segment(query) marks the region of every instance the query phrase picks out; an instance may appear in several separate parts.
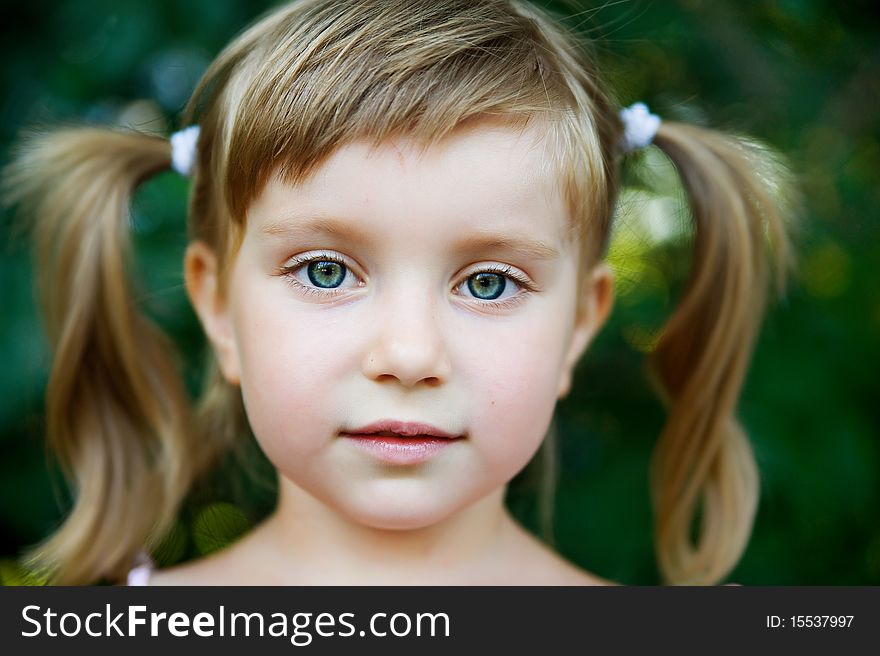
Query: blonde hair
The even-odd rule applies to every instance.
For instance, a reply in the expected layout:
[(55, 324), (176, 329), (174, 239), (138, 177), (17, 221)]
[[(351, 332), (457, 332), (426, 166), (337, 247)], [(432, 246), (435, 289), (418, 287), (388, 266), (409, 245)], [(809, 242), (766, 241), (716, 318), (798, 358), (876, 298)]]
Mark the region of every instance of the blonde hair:
[[(336, 147), (359, 137), (377, 143), (402, 132), (428, 147), (465, 122), (493, 116), (521, 126), (538, 120), (548, 136), (547, 164), (557, 174), (586, 272), (606, 251), (618, 187), (620, 120), (581, 41), (548, 12), (517, 0), (299, 0), (272, 11), (232, 41), (211, 64), (192, 96), (183, 123), (197, 122), (201, 129), (189, 209), (189, 239), (205, 241), (217, 254), (221, 272), (227, 272), (241, 240), (248, 206), (275, 171), (290, 183), (305, 179)], [(71, 128), (30, 135), (3, 181), (8, 199), (21, 202), (34, 217), (40, 292), (54, 358), (46, 395), (48, 439), (70, 478), (76, 505), (61, 527), (30, 555), (60, 584), (90, 583), (103, 578), (122, 579), (136, 551), (161, 539), (193, 481), (248, 430), (239, 389), (226, 382), (212, 361), (202, 393), (194, 409), (182, 384), (171, 342), (134, 307), (126, 267), (128, 247), (127, 204), (137, 184), (171, 165), (169, 142), (152, 136), (99, 128)], [(736, 403), (763, 313), (766, 279), (774, 266), (781, 282), (789, 254), (768, 156), (747, 142), (699, 128), (666, 121), (654, 141), (674, 161), (691, 199), (696, 232), (691, 280), (655, 351), (652, 366), (670, 412), (652, 464), (658, 562), (666, 582), (717, 583), (739, 559), (750, 533), (757, 500), (757, 472), (747, 438), (735, 418)], [(226, 273), (221, 273), (220, 294), (226, 294)]]

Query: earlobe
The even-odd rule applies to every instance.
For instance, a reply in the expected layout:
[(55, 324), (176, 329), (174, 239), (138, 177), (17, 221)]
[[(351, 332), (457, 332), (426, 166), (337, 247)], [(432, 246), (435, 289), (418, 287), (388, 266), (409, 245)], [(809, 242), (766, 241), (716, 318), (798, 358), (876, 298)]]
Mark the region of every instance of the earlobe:
[(193, 307), (213, 348), (223, 375), (227, 382), (237, 386), (240, 382), (239, 365), (227, 302), (218, 295), (218, 269), (216, 255), (203, 241), (193, 241), (187, 247), (184, 259), (184, 275), (186, 290)]
[(582, 296), (578, 301), (579, 308), (572, 334), (569, 349), (561, 372), (557, 397), (561, 399), (569, 393), (574, 370), (578, 362), (595, 335), (608, 319), (613, 303), (613, 272), (605, 262), (601, 262), (592, 269), (584, 283)]

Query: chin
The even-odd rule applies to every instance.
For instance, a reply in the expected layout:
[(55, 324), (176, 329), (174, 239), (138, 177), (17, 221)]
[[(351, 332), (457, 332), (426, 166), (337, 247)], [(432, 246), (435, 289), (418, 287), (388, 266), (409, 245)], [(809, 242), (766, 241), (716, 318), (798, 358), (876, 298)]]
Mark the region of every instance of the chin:
[(428, 519), (423, 516), (407, 516), (403, 515), (393, 516), (376, 516), (375, 514), (367, 517), (350, 517), (355, 521), (364, 526), (372, 529), (401, 532), (422, 530), (430, 527), (436, 524), (439, 520)]
[(364, 494), (341, 507), (337, 505), (337, 510), (354, 522), (376, 529), (402, 531), (417, 530), (430, 527), (448, 518), (461, 508), (461, 504), (452, 502), (449, 498), (442, 499), (407, 496), (399, 492), (392, 496), (386, 493)]

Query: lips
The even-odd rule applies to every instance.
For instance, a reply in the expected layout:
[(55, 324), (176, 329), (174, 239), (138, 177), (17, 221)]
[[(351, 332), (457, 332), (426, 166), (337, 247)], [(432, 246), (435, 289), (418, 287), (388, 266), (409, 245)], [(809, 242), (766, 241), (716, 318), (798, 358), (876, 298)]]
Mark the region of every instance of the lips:
[(384, 466), (405, 467), (417, 466), (437, 458), (442, 458), (444, 453), (456, 450), (456, 445), (464, 439), (464, 435), (457, 435), (422, 422), (406, 422), (395, 420), (385, 419), (363, 426), (344, 430), (340, 435), (348, 445)]
[(426, 423), (416, 422), (406, 422), (389, 419), (384, 419), (364, 426), (343, 430), (341, 434), (360, 437), (378, 437), (455, 439), (463, 436), (448, 432)]

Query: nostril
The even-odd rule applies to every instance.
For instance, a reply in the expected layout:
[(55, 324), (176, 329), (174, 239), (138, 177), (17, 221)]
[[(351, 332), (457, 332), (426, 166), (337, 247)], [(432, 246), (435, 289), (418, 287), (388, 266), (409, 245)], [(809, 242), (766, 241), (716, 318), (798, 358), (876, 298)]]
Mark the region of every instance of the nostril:
[[(421, 383), (430, 387), (437, 387), (442, 385), (442, 380), (438, 377), (431, 376), (414, 382), (416, 384)], [(393, 374), (382, 374), (375, 377), (375, 381), (382, 382), (401, 381), (400, 377)]]

